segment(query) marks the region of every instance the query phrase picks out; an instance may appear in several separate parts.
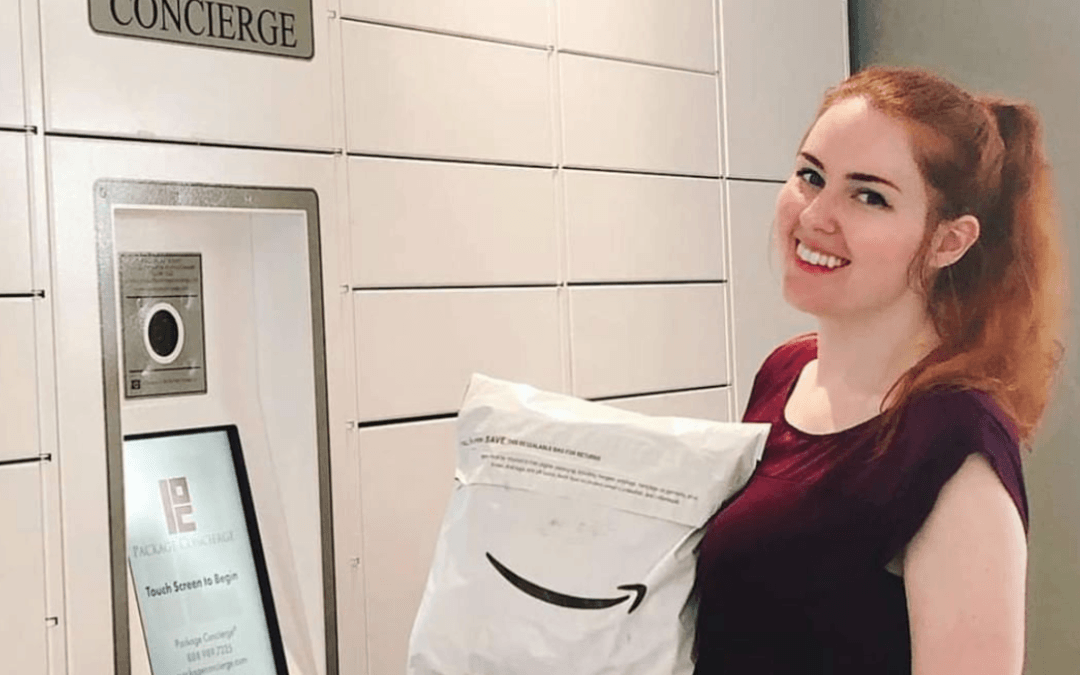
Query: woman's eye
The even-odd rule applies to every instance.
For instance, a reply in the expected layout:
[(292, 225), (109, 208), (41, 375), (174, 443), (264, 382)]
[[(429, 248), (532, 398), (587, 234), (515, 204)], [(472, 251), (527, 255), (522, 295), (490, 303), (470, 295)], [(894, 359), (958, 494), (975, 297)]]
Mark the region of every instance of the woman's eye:
[(858, 193), (857, 198), (865, 204), (873, 206), (887, 207), (890, 205), (881, 194), (872, 190), (863, 190)]
[(801, 169), (796, 172), (796, 176), (797, 176), (806, 182), (816, 187), (823, 187), (825, 183), (824, 178), (814, 169), (806, 167)]

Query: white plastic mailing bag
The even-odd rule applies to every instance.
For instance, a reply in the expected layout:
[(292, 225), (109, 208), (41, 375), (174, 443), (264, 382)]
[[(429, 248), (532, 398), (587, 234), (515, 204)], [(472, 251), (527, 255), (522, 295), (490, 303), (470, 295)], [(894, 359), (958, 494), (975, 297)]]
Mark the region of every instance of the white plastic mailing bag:
[(474, 375), (458, 419), (457, 484), (444, 519), (430, 574), (411, 636), (407, 673), (411, 675), (679, 675), (692, 672), (694, 551), (708, 519), (726, 499), (747, 482), (763, 451), (768, 424), (721, 423), (678, 418), (656, 418)]

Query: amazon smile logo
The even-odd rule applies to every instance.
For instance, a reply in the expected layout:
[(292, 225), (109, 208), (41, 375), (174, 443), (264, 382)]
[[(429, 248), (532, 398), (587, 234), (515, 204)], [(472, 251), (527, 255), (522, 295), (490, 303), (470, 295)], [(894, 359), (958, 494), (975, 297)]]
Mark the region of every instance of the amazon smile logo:
[(567, 595), (542, 587), (523, 578), (512, 571), (493, 557), (490, 553), (486, 553), (487, 559), (503, 578), (516, 588), (530, 596), (547, 603), (567, 608), (589, 610), (605, 609), (616, 606), (634, 597), (629, 609), (628, 613), (632, 613), (641, 603), (647, 592), (647, 587), (643, 584), (631, 584), (618, 586), (617, 590), (634, 592), (634, 596), (628, 595), (611, 598), (587, 598)]

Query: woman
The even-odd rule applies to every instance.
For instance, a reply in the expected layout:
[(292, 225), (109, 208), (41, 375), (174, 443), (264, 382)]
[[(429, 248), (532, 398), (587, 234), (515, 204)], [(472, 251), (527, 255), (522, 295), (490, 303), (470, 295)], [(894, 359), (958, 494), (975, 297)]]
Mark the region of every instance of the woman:
[(1020, 462), (1020, 444), (1029, 445), (1046, 405), (1061, 352), (1063, 274), (1058, 235), (1051, 205), (1051, 180), (1033, 108), (970, 94), (935, 76), (918, 70), (869, 68), (829, 91), (799, 150), (795, 171), (778, 196), (773, 236), (782, 261), (785, 301), (819, 319), (819, 330), (782, 344), (766, 359), (755, 379), (744, 421), (772, 423), (764, 457), (749, 485), (711, 521), (700, 550), (698, 576), (697, 674), (702, 675), (857, 673), (1018, 675), (1023, 668), (1027, 507)]

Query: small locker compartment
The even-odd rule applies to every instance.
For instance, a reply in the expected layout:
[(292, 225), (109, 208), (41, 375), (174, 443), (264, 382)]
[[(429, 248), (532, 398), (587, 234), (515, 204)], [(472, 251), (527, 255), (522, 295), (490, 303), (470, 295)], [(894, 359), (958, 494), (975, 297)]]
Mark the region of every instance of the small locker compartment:
[(497, 166), (463, 163), (361, 158), (349, 158), (350, 217), (352, 246), (352, 286), (370, 288), (437, 286), (463, 286), (556, 283), (558, 266), (554, 171), (550, 169)]
[(0, 462), (38, 457), (41, 453), (38, 446), (38, 425), (35, 333), (33, 300), (29, 298), (0, 298), (0, 387)]
[(477, 372), (507, 380), (525, 382), (542, 389), (561, 391), (562, 356), (558, 291), (554, 288), (502, 289), (359, 292), (355, 296), (360, 420), (386, 420), (456, 412), (471, 374)]
[(559, 4), (560, 32), (560, 49), (613, 57), (710, 73), (715, 72), (715, 57), (712, 0), (561, 0)]
[(549, 53), (545, 50), (348, 21), (342, 23), (346, 118), (349, 153), (473, 160), (548, 166), (553, 166), (553, 132)]
[(670, 174), (719, 177), (719, 103), (716, 76), (569, 54), (559, 54), (562, 91), (564, 162), (570, 168), (602, 168)]
[(589, 398), (662, 392), (727, 384), (725, 319), (726, 313), (726, 294), (723, 284), (685, 284), (570, 288), (571, 330), (575, 395)]
[(481, 37), (504, 41), (535, 45), (551, 45), (551, 3), (547, 0), (341, 0), (343, 17), (361, 19), (373, 22), (421, 28), (433, 31)]
[(31, 246), (28, 170), (28, 135), (20, 132), (0, 130), (0, 243), (0, 294), (28, 293), (32, 287)]
[(721, 201), (722, 185), (718, 179), (702, 179), (592, 171), (567, 171), (563, 174), (571, 282), (642, 281), (719, 281), (724, 279), (724, 251)]
[(18, 2), (13, 6), (9, 4), (5, 11), (5, 20), (0, 23), (0, 127), (17, 128), (25, 126), (27, 122), (25, 113), (22, 26)]
[(173, 139), (296, 148), (335, 148), (332, 102), (331, 6), (327, 0), (234, 0), (218, 2), (199, 0), (88, 0), (82, 3), (43, 1), (41, 7), (46, 126), (51, 131)]

